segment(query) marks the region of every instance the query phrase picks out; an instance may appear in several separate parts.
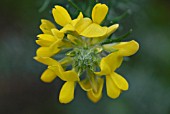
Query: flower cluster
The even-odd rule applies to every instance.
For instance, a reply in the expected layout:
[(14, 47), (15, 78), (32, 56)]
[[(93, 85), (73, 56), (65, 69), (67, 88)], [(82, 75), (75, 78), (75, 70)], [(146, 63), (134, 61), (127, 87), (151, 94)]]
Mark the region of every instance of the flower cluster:
[[(66, 9), (61, 6), (57, 5), (53, 8), (52, 13), (56, 23), (62, 27), (59, 31), (55, 25), (51, 22), (45, 19), (41, 20), (42, 24), (41, 23), (40, 28), (44, 34), (39, 34), (36, 43), (41, 46), (37, 50), (34, 59), (48, 66), (46, 70), (42, 73), (41, 80), (44, 82), (49, 83), (53, 81), (57, 77), (58, 77), (65, 82), (61, 89), (59, 96), (59, 101), (62, 103), (67, 103), (71, 102), (74, 98), (74, 91), (77, 84), (79, 84), (82, 89), (87, 92), (87, 96), (91, 101), (95, 102), (99, 101), (102, 96), (102, 92), (104, 83), (104, 79), (106, 79), (106, 85), (107, 95), (111, 98), (117, 98), (122, 91), (128, 90), (128, 82), (120, 75), (115, 72), (116, 69), (120, 67), (124, 56), (130, 56), (137, 52), (139, 46), (137, 42), (133, 40), (128, 42), (116, 42), (108, 44), (102, 44), (112, 33), (116, 31), (119, 26), (118, 24), (114, 24), (108, 27), (100, 25), (105, 18), (108, 12), (108, 7), (104, 4), (97, 3), (93, 8), (91, 17), (92, 19), (83, 16), (82, 12), (80, 12), (76, 19), (72, 19)], [(105, 76), (105, 78), (102, 77)]]

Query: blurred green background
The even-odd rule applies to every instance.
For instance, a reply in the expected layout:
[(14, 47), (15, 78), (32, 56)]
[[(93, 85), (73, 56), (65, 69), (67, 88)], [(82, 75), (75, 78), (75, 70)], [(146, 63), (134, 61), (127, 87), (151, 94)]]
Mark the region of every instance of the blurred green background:
[[(35, 43), (36, 35), (42, 32), (39, 30), (40, 20), (42, 18), (54, 21), (52, 16), (51, 11), (55, 4), (58, 4), (68, 8), (73, 18), (77, 12), (72, 6), (68, 4), (67, 0), (1, 0), (0, 3), (0, 78), (0, 114), (76, 114), (170, 114), (170, 38), (170, 0), (99, 0), (99, 2), (109, 5), (110, 9), (108, 18), (113, 19), (128, 10), (129, 16), (119, 21), (120, 27), (116, 32), (116, 36), (119, 36), (126, 32), (132, 28), (134, 32), (124, 41), (133, 40), (131, 39), (137, 40), (140, 44), (140, 49), (137, 54), (136, 54), (126, 61), (123, 64), (117, 71), (124, 76), (128, 80), (130, 85), (130, 89), (122, 94), (118, 99), (111, 99), (107, 97), (105, 89), (102, 99), (97, 104), (93, 104), (86, 96), (85, 92), (81, 90), (79, 86), (76, 87), (75, 98), (70, 104), (64, 105), (59, 103), (58, 99), (59, 91), (62, 85), (61, 80), (57, 79), (52, 84), (46, 84), (40, 81), (39, 77), (46, 67), (32, 59), (38, 46)], [(85, 9), (89, 5), (88, 0), (73, 0), (80, 8)]]

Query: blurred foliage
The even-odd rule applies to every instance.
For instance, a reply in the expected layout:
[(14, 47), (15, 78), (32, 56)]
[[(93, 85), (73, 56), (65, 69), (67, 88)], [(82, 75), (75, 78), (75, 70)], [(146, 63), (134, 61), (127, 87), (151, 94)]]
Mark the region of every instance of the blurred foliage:
[[(96, 104), (91, 103), (87, 98), (85, 92), (82, 92), (79, 87), (76, 88), (75, 99), (72, 103), (65, 105), (59, 103), (58, 100), (59, 89), (61, 88), (61, 83), (59, 79), (51, 84), (45, 84), (41, 82), (39, 78), (45, 67), (42, 65), (34, 61), (35, 51), (38, 47), (35, 43), (36, 35), (42, 32), (39, 30), (40, 20), (43, 18), (48, 19), (54, 22), (51, 12), (51, 9), (57, 4), (61, 5), (67, 8), (73, 18), (77, 16), (78, 12), (74, 5), (70, 4), (67, 0), (9, 0), (1, 0), (0, 3), (0, 50), (0, 73), (1, 71), (0, 80), (0, 114), (52, 114), (56, 113), (73, 114), (95, 114), (93, 113), (102, 114), (170, 114), (170, 102), (169, 98), (170, 94), (170, 52), (168, 51), (170, 48), (170, 12), (169, 14), (170, 6), (170, 1), (166, 0), (108, 0), (98, 0), (99, 2), (107, 4), (109, 7), (109, 14), (106, 18), (114, 23), (119, 23), (120, 27), (111, 38), (123, 35), (131, 29), (133, 29), (132, 34), (124, 41), (135, 39), (140, 43), (140, 51), (130, 59), (128, 57), (118, 72), (126, 77), (130, 84), (130, 89), (121, 95), (119, 99), (112, 100), (104, 94), (102, 100)], [(97, 0), (72, 0), (84, 13), (85, 15), (90, 16), (92, 10), (86, 10), (93, 7), (93, 6)]]

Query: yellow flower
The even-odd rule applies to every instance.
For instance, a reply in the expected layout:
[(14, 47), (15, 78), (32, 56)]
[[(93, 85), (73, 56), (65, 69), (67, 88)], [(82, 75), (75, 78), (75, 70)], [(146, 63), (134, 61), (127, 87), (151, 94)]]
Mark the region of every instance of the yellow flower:
[[(36, 56), (43, 57), (50, 57), (56, 54), (61, 51), (60, 46), (64, 45), (62, 44), (64, 43), (60, 40), (56, 39), (52, 36), (51, 35), (41, 34), (43, 35), (39, 35), (39, 40), (38, 40), (35, 42), (41, 46), (41, 47), (37, 49), (36, 54), (38, 55)], [(44, 37), (41, 36), (46, 36), (43, 38), (48, 38), (46, 39), (40, 39)]]
[(41, 23), (40, 28), (44, 34), (52, 34), (51, 29), (56, 28), (54, 24), (48, 20), (42, 19), (41, 21), (42, 25)]
[(69, 81), (65, 82), (65, 83), (62, 87), (61, 92), (60, 90), (59, 101), (62, 103), (67, 103), (71, 102), (74, 98), (74, 92), (75, 86), (75, 82), (72, 81)]
[(59, 46), (60, 48), (63, 44), (62, 40), (64, 36), (64, 33), (59, 31), (55, 26), (54, 24), (47, 20), (43, 20), (45, 19), (41, 20), (42, 24), (40, 25), (40, 29), (42, 30), (44, 34), (41, 34), (37, 36), (38, 38), (38, 40), (36, 40), (36, 43), (41, 46), (38, 50), (37, 48), (37, 53), (36, 51), (37, 56), (42, 57), (50, 57), (56, 54), (60, 51), (60, 50)]
[[(59, 96), (59, 101), (62, 103), (67, 103), (71, 102), (74, 98), (74, 92), (77, 82), (81, 87), (86, 93), (88, 97), (92, 102), (96, 103), (101, 99), (104, 82), (103, 75), (107, 76), (106, 77), (106, 82), (107, 92), (108, 96), (112, 98), (116, 98), (120, 95), (121, 91), (124, 91), (128, 89), (128, 82), (121, 76), (114, 71), (121, 65), (124, 56), (128, 56), (133, 55), (137, 51), (139, 47), (138, 43), (134, 41), (126, 42), (122, 42), (103, 45), (104, 39), (111, 35), (112, 33), (116, 31), (119, 26), (117, 23), (109, 27), (103, 26), (100, 25), (105, 18), (108, 12), (108, 8), (105, 4), (97, 3), (93, 8), (91, 17), (93, 18), (84, 17), (81, 11), (76, 19), (72, 19), (68, 12), (64, 7), (57, 5), (53, 8), (52, 12), (55, 22), (62, 27), (59, 31), (55, 25), (51, 22), (42, 18), (40, 28), (44, 34), (39, 34), (36, 43), (40, 46), (37, 50), (34, 59), (43, 64), (47, 65), (47, 69), (43, 72), (40, 79), (44, 82), (51, 83), (58, 76), (64, 83), (61, 89)], [(99, 67), (101, 71), (98, 72)], [(110, 52), (111, 54), (106, 55)]]
[(89, 77), (79, 82), (79, 84), (83, 90), (87, 92), (87, 95), (90, 100), (95, 103), (99, 101), (100, 100), (102, 96), (102, 92), (104, 81), (102, 78), (95, 76), (95, 74), (91, 72), (89, 73), (88, 74)]
[(97, 78), (97, 82), (95, 85), (93, 82), (93, 86), (96, 85), (96, 89), (94, 89), (94, 88), (88, 91), (87, 90), (87, 95), (90, 100), (95, 103), (99, 101), (100, 100), (102, 96), (102, 92), (104, 81), (102, 78)]
[(80, 80), (78, 75), (77, 74), (74, 70), (65, 71), (61, 65), (60, 63), (53, 59), (48, 57), (34, 57), (34, 59), (46, 65), (48, 65), (48, 67), (43, 73), (41, 77), (41, 80), (44, 82), (49, 83), (53, 81), (57, 76), (63, 80), (66, 81), (61, 90), (59, 97), (59, 101), (62, 103), (68, 103), (72, 101), (74, 97), (74, 94), (75, 82)]
[(109, 43), (109, 47), (108, 45), (103, 46), (108, 49), (108, 47), (112, 48), (112, 49), (116, 50), (116, 51), (103, 58), (102, 59), (100, 63), (100, 67), (101, 71), (100, 72), (96, 72), (97, 75), (106, 75), (106, 79), (107, 95), (112, 98), (117, 98), (120, 94), (121, 91), (128, 90), (128, 82), (120, 75), (114, 72), (121, 64), (123, 59), (123, 56), (130, 56), (137, 52), (137, 51), (139, 48), (139, 47), (138, 43), (133, 40), (129, 42), (123, 42), (111, 45)]
[(113, 25), (109, 27), (101, 27), (100, 25), (101, 23), (105, 18), (108, 12), (108, 7), (104, 4), (99, 3), (95, 5), (92, 11), (92, 20), (89, 18), (82, 18), (75, 26), (75, 28), (78, 33), (79, 34), (85, 37), (90, 38), (96, 38), (109, 36), (112, 33), (118, 28), (118, 24)]
[(89, 18), (83, 18), (81, 11), (77, 19), (72, 20), (69, 14), (66, 9), (61, 6), (56, 5), (52, 12), (55, 20), (57, 24), (58, 24), (63, 27), (61, 30), (63, 32), (71, 31), (75, 31), (80, 35), (89, 38), (93, 38), (104, 37), (108, 36), (112, 33), (117, 29), (119, 25), (117, 24), (115, 24), (109, 27), (102, 27), (100, 26), (101, 22), (105, 19), (106, 16), (108, 11), (108, 7), (104, 4), (101, 4), (99, 3), (95, 5), (92, 11), (92, 20)]
[(55, 19), (56, 23), (63, 27), (61, 30), (61, 31), (65, 33), (65, 32), (70, 31), (75, 31), (75, 28), (74, 27), (77, 22), (82, 18), (83, 18), (83, 16), (81, 12), (80, 13), (78, 17), (77, 18), (77, 19), (72, 20), (69, 14), (65, 8), (61, 6), (57, 5), (56, 4), (55, 9), (54, 7), (52, 11), (53, 15), (54, 19)]
[(42, 57), (50, 57), (58, 53), (62, 50), (62, 46), (64, 45), (64, 47), (70, 47), (71, 43), (66, 41), (63, 41), (64, 36), (64, 32), (60, 30), (57, 29), (54, 25), (54, 24), (47, 20), (43, 20), (45, 19), (41, 20), (42, 24), (40, 25), (40, 29), (42, 30), (44, 34), (40, 34), (36, 37), (38, 37), (38, 40), (36, 40), (36, 43), (42, 47), (38, 48), (36, 52), (37, 56)]

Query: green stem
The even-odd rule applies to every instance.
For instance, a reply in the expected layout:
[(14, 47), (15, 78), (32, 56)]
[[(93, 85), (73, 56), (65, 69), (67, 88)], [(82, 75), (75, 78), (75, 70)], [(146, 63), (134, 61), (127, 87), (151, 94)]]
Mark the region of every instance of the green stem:
[(45, 0), (45, 1), (38, 11), (41, 12), (43, 12), (48, 6), (50, 2), (50, 0)]
[(81, 8), (78, 7), (75, 3), (70, 0), (67, 1), (73, 6), (73, 7), (79, 11), (83, 12), (82, 11)]
[(119, 16), (115, 18), (110, 22), (111, 24), (116, 23), (117, 23), (124, 18), (128, 16), (131, 12), (132, 11), (128, 10)]
[(96, 0), (95, 0), (97, 4), (99, 2), (100, 1)]
[(108, 39), (102, 43), (101, 42), (102, 45), (111, 43), (116, 42), (120, 42), (127, 37), (132, 33), (132, 29), (130, 29), (127, 33), (122, 36), (119, 37), (114, 39)]

